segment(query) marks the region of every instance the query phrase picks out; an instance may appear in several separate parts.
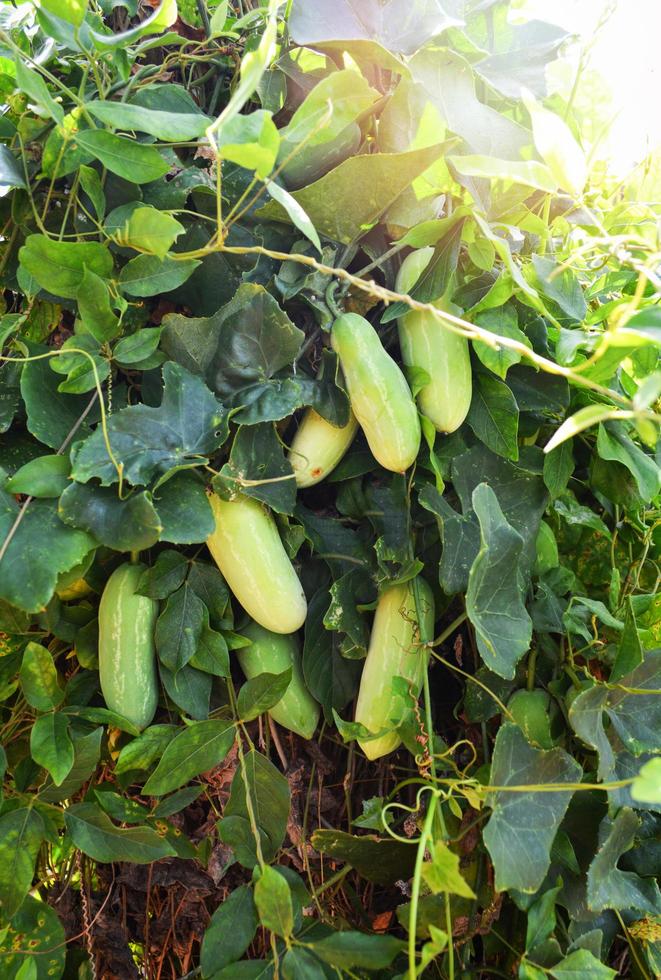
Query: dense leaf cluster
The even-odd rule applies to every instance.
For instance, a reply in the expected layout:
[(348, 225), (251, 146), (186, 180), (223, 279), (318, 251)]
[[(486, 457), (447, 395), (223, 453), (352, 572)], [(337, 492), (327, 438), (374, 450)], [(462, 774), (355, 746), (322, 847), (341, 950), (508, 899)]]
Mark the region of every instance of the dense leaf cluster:
[[(162, 3), (141, 21), (135, 0), (47, 0), (0, 7), (0, 192), (2, 313), (0, 320), (0, 698), (0, 976), (5, 977), (306, 977), (518, 976), (525, 980), (656, 976), (661, 969), (659, 866), (661, 684), (659, 357), (658, 211), (591, 180), (572, 102), (548, 94), (545, 70), (567, 38), (553, 24), (512, 22), (509, 1), (374, 0)], [(337, 427), (347, 425), (351, 406), (328, 329), (342, 310), (367, 315), (389, 354), (401, 364), (396, 319), (444, 295), (456, 313), (437, 324), (469, 339), (474, 391), (465, 423), (446, 437), (422, 415), (422, 449), (405, 475), (379, 467), (362, 432), (326, 481), (298, 491), (287, 451), (305, 408)], [(270, 509), (308, 597), (308, 615), (300, 637), (304, 683), (323, 711), (322, 725), (309, 743), (273, 724), (267, 715), (289, 684), (292, 671), (243, 680), (235, 652), (247, 646), (246, 617), (204, 546), (215, 525), (207, 493), (243, 493)], [(437, 615), (421, 702), (401, 677), (384, 677), (400, 707), (392, 722), (404, 747), (380, 762), (367, 763), (355, 741), (366, 735), (352, 714), (376, 602), (386, 587), (420, 575), (433, 588)], [(112, 571), (139, 551), (146, 566), (138, 590), (159, 604), (155, 635), (160, 695), (156, 720), (143, 731), (104, 704), (98, 676), (98, 600)], [(426, 246), (432, 259), (407, 297), (394, 289), (401, 258)], [(415, 394), (430, 380), (412, 369), (406, 378)]]

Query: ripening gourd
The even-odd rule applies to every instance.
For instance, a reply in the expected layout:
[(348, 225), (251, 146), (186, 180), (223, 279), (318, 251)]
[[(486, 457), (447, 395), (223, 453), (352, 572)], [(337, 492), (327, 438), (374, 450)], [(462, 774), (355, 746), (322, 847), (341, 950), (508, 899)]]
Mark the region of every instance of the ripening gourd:
[(246, 678), (250, 679), (264, 673), (279, 674), (291, 667), (292, 675), (290, 683), (281, 699), (268, 712), (275, 722), (307, 739), (311, 738), (319, 721), (320, 707), (310, 694), (305, 684), (298, 641), (295, 634), (286, 635), (273, 633), (253, 621), (240, 632), (252, 641), (250, 646), (240, 648), (235, 652)]
[(138, 582), (145, 569), (145, 565), (125, 563), (115, 570), (104, 587), (99, 608), (99, 644), (98, 653), (101, 690), (108, 708), (132, 722), (140, 730), (146, 728), (153, 719), (158, 703), (158, 686), (154, 632), (158, 611), (158, 601), (137, 593)]
[(224, 500), (213, 492), (209, 498), (215, 520), (215, 529), (206, 541), (209, 551), (234, 595), (249, 615), (263, 627), (276, 633), (293, 633), (303, 625), (307, 611), (306, 598), (301, 584), (283, 545), (273, 515), (267, 507), (255, 499), (239, 493), (230, 500)]
[(334, 426), (310, 407), (304, 414), (290, 447), (288, 458), (294, 470), (296, 483), (301, 489), (313, 486), (328, 476), (341, 460), (351, 445), (358, 429), (358, 423), (352, 411), (348, 423), (341, 427)]
[[(468, 340), (451, 330), (431, 313), (413, 310), (398, 318), (399, 341), (403, 360), (408, 368), (422, 368), (429, 376), (430, 380), (418, 393), (417, 400), (420, 411), (429, 418), (439, 432), (450, 433), (459, 428), (469, 411), (472, 395), (472, 373)], [(403, 262), (396, 281), (396, 288), (399, 293), (408, 294), (428, 264), (434, 251), (431, 246), (410, 253)], [(440, 298), (433, 303), (437, 308), (456, 315), (461, 311), (446, 299)]]
[(331, 343), (339, 358), (354, 414), (364, 432), (371, 451), (378, 462), (386, 469), (402, 473), (415, 461), (420, 447), (421, 431), (416, 405), (405, 377), (398, 365), (384, 349), (376, 331), (364, 317), (353, 313), (345, 313), (334, 321), (331, 331)]
[[(423, 623), (418, 624), (413, 582), (390, 586), (380, 595), (374, 618), (367, 655), (362, 672), (354, 719), (375, 734), (390, 726), (393, 717), (401, 706), (401, 701), (392, 689), (393, 678), (402, 677), (409, 682), (412, 702), (419, 697), (429, 658), (429, 649), (420, 646), (420, 637), (432, 637), (435, 618), (433, 593), (425, 580), (418, 576), (417, 581)], [(399, 746), (401, 740), (396, 731), (391, 731), (378, 738), (367, 741), (359, 741), (359, 745), (370, 760), (389, 754)]]

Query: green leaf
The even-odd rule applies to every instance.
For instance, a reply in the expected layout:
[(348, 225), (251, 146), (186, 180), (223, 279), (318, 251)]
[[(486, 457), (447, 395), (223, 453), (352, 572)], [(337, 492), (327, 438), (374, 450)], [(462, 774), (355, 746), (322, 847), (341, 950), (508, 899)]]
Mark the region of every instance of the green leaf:
[(330, 597), (327, 589), (323, 588), (314, 594), (309, 604), (305, 627), (305, 634), (302, 663), (306, 685), (312, 695), (323, 706), (325, 718), (331, 721), (331, 710), (341, 711), (356, 693), (360, 669), (358, 662), (344, 658), (340, 650), (341, 637), (336, 631), (325, 628), (323, 621), (329, 605)]
[(82, 163), (78, 170), (81, 187), (92, 203), (98, 219), (102, 220), (105, 214), (106, 208), (106, 199), (99, 173), (94, 169)]
[(623, 807), (613, 821), (605, 817), (600, 828), (600, 846), (587, 871), (587, 904), (590, 911), (599, 912), (609, 909), (634, 909), (644, 914), (653, 916), (661, 914), (661, 893), (655, 878), (643, 878), (633, 872), (620, 870), (617, 865), (622, 855), (632, 847), (641, 822), (632, 809)]
[(254, 902), (259, 916), (260, 924), (282, 938), (288, 938), (292, 933), (294, 925), (294, 920), (291, 894), (289, 885), (285, 878), (269, 865), (265, 865), (260, 871), (260, 875), (254, 887)]
[(159, 517), (147, 492), (135, 492), (122, 500), (114, 489), (87, 484), (71, 483), (61, 496), (58, 509), (59, 518), (66, 524), (90, 532), (99, 543), (119, 551), (146, 550), (158, 541), (161, 529)]
[(266, 504), (275, 511), (289, 515), (293, 514), (296, 502), (296, 485), (292, 465), (285, 457), (282, 443), (274, 426), (270, 422), (249, 426), (240, 426), (235, 437), (229, 459), (212, 483), (217, 492), (229, 491), (230, 495), (238, 490)]
[(601, 962), (587, 949), (577, 949), (572, 952), (561, 961), (550, 969), (550, 975), (558, 980), (614, 980), (618, 973)]
[(575, 274), (570, 267), (562, 266), (552, 259), (541, 255), (533, 255), (532, 262), (538, 287), (544, 296), (552, 300), (569, 319), (580, 323), (584, 320), (587, 313), (587, 302), (580, 284)]
[(134, 366), (136, 370), (143, 366), (143, 362), (151, 359), (156, 351), (160, 340), (161, 327), (138, 329), (135, 333), (119, 341), (113, 351), (113, 359), (122, 366)]
[(105, 125), (114, 129), (129, 130), (146, 133), (164, 142), (186, 142), (203, 136), (211, 120), (201, 113), (166, 112), (124, 102), (102, 101), (89, 101), (86, 105), (86, 110)]
[(280, 144), (280, 136), (269, 112), (260, 109), (246, 115), (237, 115), (222, 126), (217, 138), (217, 145), (221, 157), (255, 173), (262, 180), (271, 173), (277, 157)]
[[(530, 347), (530, 342), (524, 333), (518, 328), (518, 317), (515, 309), (509, 304), (498, 309), (486, 311), (475, 316), (475, 323), (480, 327), (500, 336), (510, 338)], [(509, 368), (521, 361), (521, 354), (504, 346), (499, 346), (495, 349), (482, 341), (473, 341), (474, 350), (482, 363), (491, 371), (502, 379), (506, 377)]]
[(342, 970), (350, 970), (354, 968), (362, 968), (370, 970), (386, 969), (405, 947), (405, 943), (391, 936), (370, 934), (353, 931), (344, 931), (334, 933), (322, 939), (311, 942), (310, 947), (316, 956), (332, 966)]
[(206, 622), (203, 627), (199, 642), (194, 656), (191, 660), (191, 665), (197, 669), (216, 676), (225, 677), (230, 677), (230, 666), (227, 642), (223, 634), (211, 629)]
[(559, 747), (548, 751), (534, 749), (517, 726), (507, 723), (499, 729), (494, 748), (490, 780), (490, 784), (496, 787), (517, 787), (516, 791), (510, 789), (490, 792), (487, 802), (493, 811), (484, 831), (484, 841), (494, 865), (497, 891), (503, 891), (513, 888), (532, 895), (539, 888), (549, 867), (551, 846), (575, 790), (571, 789), (536, 790), (538, 786), (580, 783), (582, 772), (580, 765)]
[(491, 375), (479, 373), (473, 379), (473, 395), (467, 419), (468, 424), (478, 438), (494, 452), (508, 459), (517, 460), (519, 455), (518, 438), (518, 425), (519, 409), (511, 390), (506, 383)]
[(62, 297), (75, 299), (83, 282), (86, 268), (103, 279), (111, 278), (113, 267), (112, 255), (105, 246), (98, 242), (66, 242), (52, 239), (40, 234), (28, 235), (19, 253), (20, 266), (29, 273), (43, 289)]
[(169, 257), (160, 259), (155, 255), (141, 254), (132, 259), (122, 268), (119, 279), (122, 290), (128, 295), (142, 298), (169, 292), (185, 283), (201, 263), (200, 260), (188, 259), (179, 261)]
[(77, 141), (81, 147), (96, 158), (111, 172), (132, 183), (144, 184), (164, 176), (169, 171), (169, 165), (164, 157), (155, 147), (139, 143), (132, 139), (116, 135), (105, 130), (97, 129), (78, 132)]
[(633, 799), (638, 802), (661, 804), (661, 758), (655, 757), (644, 764), (641, 768), (639, 773), (636, 777), (630, 791)]
[[(14, 60), (17, 86), (21, 92), (28, 96), (31, 102), (46, 112), (49, 117), (57, 123), (62, 123), (64, 119), (64, 112), (61, 105), (53, 99), (44, 80), (39, 72), (38, 68), (27, 68), (21, 56), (16, 56)], [(73, 4), (76, 0), (70, 0)]]
[[(292, 198), (302, 209), (318, 233), (346, 245), (365, 234), (369, 229), (413, 180), (427, 169), (440, 156), (440, 146), (434, 146), (400, 153), (378, 153), (351, 157), (317, 181), (291, 194)], [(291, 219), (285, 207), (276, 201), (272, 201), (257, 212), (259, 218), (285, 222)]]
[(216, 566), (194, 560), (191, 564), (188, 580), (190, 586), (203, 601), (209, 610), (212, 620), (221, 621), (226, 612), (229, 599), (229, 590), (220, 572)]
[[(89, 432), (89, 424), (84, 421), (80, 426), (80, 418), (89, 408), (89, 397), (65, 395), (58, 391), (58, 378), (49, 366), (51, 358), (25, 363), (21, 374), (20, 389), (26, 410), (28, 431), (38, 440), (53, 449), (59, 449), (74, 427), (79, 426), (76, 430), (77, 435), (82, 437)], [(30, 345), (30, 354), (41, 354), (47, 350), (43, 346)]]
[(61, 785), (57, 787), (51, 782), (47, 782), (44, 788), (40, 791), (39, 798), (45, 802), (55, 803), (72, 798), (90, 778), (91, 774), (95, 771), (99, 761), (101, 749), (101, 738), (103, 734), (103, 729), (99, 727), (88, 734), (83, 735), (70, 731), (74, 747), (74, 761), (72, 769)]
[(9, 190), (17, 187), (26, 188), (25, 178), (18, 161), (7, 146), (4, 143), (0, 145), (0, 197), (5, 197)]
[(64, 691), (60, 685), (58, 674), (50, 651), (36, 642), (28, 642), (24, 652), (20, 672), (21, 686), (25, 697), (30, 705), (40, 711), (48, 711), (58, 706), (64, 698)]
[(447, 162), (460, 174), (472, 177), (506, 181), (531, 187), (544, 191), (555, 193), (557, 189), (556, 180), (548, 167), (534, 160), (521, 162), (499, 159), (495, 157), (487, 156), (466, 154), (461, 156), (451, 155), (446, 158)]
[[(168, 362), (163, 369), (164, 391), (161, 405), (157, 408), (143, 404), (129, 407), (114, 413), (107, 421), (107, 433), (116, 461), (123, 466), (123, 476), (133, 484), (146, 484), (155, 476), (164, 474), (173, 469), (207, 463), (207, 455), (222, 444), (227, 436), (227, 417), (225, 411), (200, 379), (190, 374), (178, 365)], [(103, 433), (100, 429), (73, 450), (72, 478), (84, 483), (96, 477), (104, 486), (117, 482), (118, 476), (115, 466), (108, 455)]]
[(313, 223), (302, 205), (298, 201), (295, 196), (272, 180), (266, 180), (265, 184), (267, 191), (274, 202), (282, 208), (293, 225), (307, 237), (317, 249), (321, 256), (322, 248), (318, 233)]
[(571, 444), (565, 442), (549, 452), (545, 453), (543, 473), (544, 482), (548, 489), (552, 499), (557, 498), (566, 488), (574, 469), (574, 459)]
[(290, 668), (279, 674), (264, 673), (245, 682), (238, 693), (237, 708), (238, 714), (242, 721), (249, 721), (258, 717), (279, 702), (291, 683), (292, 669)]
[(144, 823), (150, 812), (148, 808), (134, 800), (125, 798), (118, 793), (103, 789), (98, 789), (93, 792), (97, 801), (103, 810), (113, 819), (123, 822), (135, 824)]
[(184, 785), (196, 776), (213, 768), (222, 762), (233, 743), (235, 735), (233, 722), (218, 720), (209, 720), (191, 724), (168, 744), (156, 769), (143, 788), (143, 795), (162, 796)]
[(161, 757), (167, 746), (175, 736), (179, 730), (176, 725), (154, 725), (147, 729), (121, 749), (114, 769), (117, 775), (135, 770), (147, 770)]
[(41, 6), (55, 16), (77, 27), (82, 25), (88, 8), (86, 0), (46, 0)]
[(156, 599), (165, 599), (183, 583), (188, 570), (188, 564), (185, 558), (179, 551), (168, 549), (159, 553), (154, 564), (143, 572), (138, 584), (138, 593)]
[(572, 703), (569, 713), (569, 720), (577, 735), (599, 753), (599, 775), (602, 780), (611, 778), (614, 761), (614, 752), (604, 726), (604, 714), (608, 717), (611, 730), (615, 732), (627, 749), (636, 755), (640, 755), (646, 751), (658, 751), (658, 733), (661, 728), (661, 701), (657, 692), (661, 684), (661, 650), (647, 652), (643, 662), (618, 680), (614, 687), (598, 684), (578, 695)]
[[(294, 325), (275, 300), (262, 286), (245, 282), (239, 288), (232, 299), (209, 324), (216, 333), (215, 357), (211, 359), (206, 374), (213, 388), (223, 397), (252, 382), (269, 380), (277, 372), (291, 364), (298, 354), (305, 337), (304, 333)], [(170, 318), (164, 333), (167, 337)], [(186, 329), (185, 322), (180, 327)]]
[(162, 683), (169, 698), (187, 715), (197, 721), (202, 721), (208, 719), (210, 708), (210, 700), (213, 683), (213, 678), (208, 672), (199, 670), (189, 663), (176, 672), (170, 670), (160, 662), (159, 671)]
[(153, 498), (162, 527), (160, 540), (178, 544), (204, 543), (215, 527), (213, 515), (203, 483), (193, 472), (184, 470), (169, 478), (154, 491)]
[(513, 678), (518, 659), (529, 649), (532, 632), (532, 623), (525, 607), (525, 584), (519, 564), (523, 545), (522, 537), (506, 520), (493, 489), (486, 484), (480, 484), (473, 493), (473, 508), (480, 522), (481, 541), (480, 550), (470, 571), (466, 596), (466, 612), (476, 631), (478, 648), (487, 666), (504, 678)]
[(194, 785), (178, 791), (165, 798), (154, 808), (153, 813), (154, 818), (159, 819), (163, 819), (180, 812), (186, 808), (197, 799), (204, 791), (202, 787)]
[(119, 319), (111, 308), (109, 287), (105, 281), (85, 266), (84, 273), (77, 294), (79, 316), (84, 329), (88, 331), (100, 345), (112, 340), (119, 334), (121, 328)]
[(155, 640), (159, 658), (170, 670), (176, 672), (188, 663), (194, 655), (200, 640), (205, 616), (205, 606), (186, 581), (182, 586), (169, 596), (164, 607), (157, 620), (155, 632)]
[(35, 809), (22, 807), (0, 816), (0, 909), (5, 923), (17, 912), (24, 900), (32, 884), (37, 856), (45, 833), (44, 823), (40, 815)]
[(68, 729), (69, 725), (67, 717), (60, 713), (55, 712), (38, 717), (34, 723), (30, 735), (30, 749), (32, 757), (37, 764), (43, 766), (50, 774), (56, 787), (61, 785), (72, 769), (74, 758), (74, 751)]
[(644, 654), (637, 628), (635, 615), (630, 595), (625, 601), (626, 617), (609, 680), (614, 683), (643, 663)]
[(151, 207), (139, 207), (132, 211), (124, 226), (115, 233), (114, 237), (118, 244), (125, 247), (130, 247), (142, 252), (152, 254), (163, 260), (176, 240), (185, 230), (181, 223), (168, 214)]
[(621, 425), (612, 422), (605, 425), (600, 423), (597, 440), (597, 452), (602, 459), (617, 461), (627, 468), (634, 478), (640, 494), (644, 501), (651, 501), (658, 493), (661, 486), (661, 469), (654, 460), (629, 439)]
[(79, 803), (66, 808), (64, 816), (67, 830), (75, 846), (99, 863), (109, 863), (119, 861), (127, 861), (137, 864), (147, 864), (175, 854), (174, 848), (149, 827), (117, 828), (95, 803)]
[(408, 880), (412, 875), (415, 861), (415, 853), (411, 846), (388, 837), (380, 838), (374, 835), (352, 835), (343, 831), (330, 829), (320, 829), (313, 832), (311, 842), (314, 848), (335, 861), (345, 862), (353, 867), (364, 878), (379, 885), (390, 885), (400, 879)]
[(204, 934), (201, 949), (200, 962), (204, 976), (211, 976), (228, 965), (236, 962), (249, 947), (256, 933), (258, 922), (252, 891), (249, 885), (240, 885), (231, 892), (215, 911)]
[(6, 980), (29, 980), (29, 974), (20, 975), (21, 970), (25, 971), (26, 963), (37, 966), (33, 976), (37, 980), (57, 980), (64, 974), (67, 945), (64, 928), (55, 912), (44, 901), (28, 896), (10, 921), (0, 933), (0, 959)]
[(526, 951), (530, 952), (547, 941), (552, 935), (556, 927), (556, 916), (555, 909), (558, 896), (561, 888), (557, 886), (546, 891), (529, 907), (527, 918), (526, 943)]
[(433, 894), (444, 893), (449, 893), (470, 899), (475, 898), (475, 894), (461, 874), (459, 867), (459, 856), (453, 853), (441, 839), (435, 841), (430, 845), (431, 859), (422, 865), (422, 875), (424, 880)]
[(223, 817), (217, 827), (222, 841), (232, 847), (236, 860), (246, 867), (252, 867), (258, 862), (246, 804), (246, 795), (249, 794), (254, 815), (260, 835), (262, 854), (265, 861), (272, 861), (284, 840), (290, 805), (290, 794), (288, 782), (268, 759), (253, 749), (245, 755), (246, 784), (243, 778), (241, 766), (237, 768), (232, 783), (230, 798), (223, 812)]
[(70, 464), (68, 458), (64, 455), (44, 455), (36, 458), (23, 465), (6, 483), (5, 490), (12, 494), (24, 494), (39, 498), (48, 498), (59, 497), (62, 492), (69, 484), (69, 474)]
[(144, 36), (151, 34), (159, 34), (174, 24), (177, 18), (177, 5), (176, 0), (162, 0), (161, 4), (146, 18), (135, 27), (122, 32), (104, 34), (93, 30), (89, 32), (96, 47), (102, 50), (106, 49), (123, 48)]
[(99, 347), (99, 343), (90, 334), (80, 334), (67, 339), (60, 349), (60, 356), (54, 358), (49, 362), (51, 370), (59, 374), (67, 375), (67, 379), (59, 384), (57, 391), (78, 394), (84, 393), (96, 388), (97, 382), (99, 386), (110, 374), (110, 364)]

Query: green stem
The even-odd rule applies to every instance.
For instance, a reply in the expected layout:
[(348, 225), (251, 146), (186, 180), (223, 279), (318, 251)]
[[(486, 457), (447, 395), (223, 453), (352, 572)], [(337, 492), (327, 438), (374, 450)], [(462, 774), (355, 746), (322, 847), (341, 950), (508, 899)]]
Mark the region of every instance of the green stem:
[(434, 800), (430, 800), (421, 835), (419, 840), (415, 863), (408, 922), (408, 944), (409, 980), (414, 980), (417, 974), (416, 955), (416, 935), (418, 908), (422, 876), (422, 868), (428, 840), (431, 836), (438, 798), (438, 794), (433, 793)]
[(138, 564), (140, 552), (137, 550), (132, 550), (130, 553), (130, 564)]

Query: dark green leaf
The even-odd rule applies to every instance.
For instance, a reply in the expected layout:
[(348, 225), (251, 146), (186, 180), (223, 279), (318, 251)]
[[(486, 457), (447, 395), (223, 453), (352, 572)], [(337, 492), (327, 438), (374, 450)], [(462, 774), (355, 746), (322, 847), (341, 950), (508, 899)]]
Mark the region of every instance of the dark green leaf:
[(99, 761), (101, 749), (101, 738), (104, 730), (100, 727), (88, 734), (82, 735), (71, 732), (74, 749), (74, 761), (71, 771), (58, 788), (49, 780), (39, 794), (40, 799), (46, 802), (54, 803), (69, 799), (81, 788), (95, 770)]
[(213, 482), (214, 488), (227, 491), (231, 494), (238, 490), (261, 501), (277, 512), (292, 515), (296, 501), (296, 484), (291, 463), (285, 458), (283, 446), (274, 426), (268, 423), (249, 426), (240, 426), (235, 437), (229, 459)]
[(119, 280), (123, 292), (130, 296), (139, 297), (148, 297), (170, 292), (185, 283), (201, 263), (195, 259), (190, 259), (178, 261), (168, 256), (161, 259), (155, 255), (140, 254), (128, 262), (122, 269)]
[(192, 473), (184, 471), (175, 474), (159, 486), (153, 493), (153, 499), (162, 528), (160, 535), (160, 540), (178, 544), (203, 543), (214, 530), (215, 524), (203, 483)]
[(264, 673), (245, 682), (238, 694), (237, 706), (238, 714), (242, 721), (250, 721), (267, 711), (280, 701), (291, 682), (293, 669), (289, 668), (280, 674)]
[(74, 752), (68, 729), (68, 719), (62, 713), (54, 712), (38, 717), (35, 721), (30, 734), (30, 749), (32, 757), (37, 764), (43, 766), (50, 774), (56, 787), (61, 785), (71, 770), (74, 760)]
[(189, 664), (183, 667), (178, 672), (171, 671), (161, 663), (159, 669), (161, 680), (168, 696), (176, 706), (193, 719), (199, 721), (207, 719), (209, 715), (210, 700), (213, 683), (213, 678), (209, 673), (201, 671)]
[(637, 873), (621, 870), (616, 866), (622, 855), (632, 847), (641, 821), (631, 808), (622, 808), (613, 822), (606, 816), (600, 830), (600, 846), (587, 871), (587, 893), (588, 907), (597, 913), (606, 909), (633, 909), (647, 915), (656, 916), (661, 914), (661, 895), (657, 882), (652, 878), (641, 878)]
[(576, 949), (551, 968), (550, 975), (557, 980), (614, 980), (618, 973), (603, 963), (588, 949)]
[(599, 425), (597, 444), (597, 451), (600, 457), (605, 460), (611, 460), (621, 463), (631, 474), (635, 480), (641, 498), (645, 501), (651, 501), (658, 493), (661, 486), (661, 470), (654, 460), (640, 449), (626, 434), (625, 429), (613, 422)]
[(78, 132), (77, 139), (80, 146), (99, 161), (111, 172), (128, 181), (137, 184), (143, 184), (164, 176), (170, 167), (166, 160), (155, 147), (139, 143), (132, 139), (116, 135), (104, 130), (97, 129)]
[(204, 623), (205, 613), (205, 606), (186, 581), (182, 586), (169, 596), (156, 624), (155, 639), (159, 659), (170, 670), (176, 672), (186, 665), (194, 655), (198, 646)]
[(129, 861), (136, 864), (147, 864), (175, 854), (173, 847), (152, 829), (147, 827), (127, 828), (117, 828), (103, 811), (95, 803), (80, 803), (70, 806), (65, 812), (65, 821), (68, 832), (75, 846), (98, 862), (107, 863), (118, 861)]
[(253, 382), (268, 380), (278, 371), (289, 365), (298, 353), (305, 335), (294, 325), (275, 300), (262, 286), (246, 283), (240, 286), (232, 300), (220, 311), (219, 318), (210, 322), (218, 339), (218, 346), (206, 372), (212, 387), (223, 397)]
[(177, 725), (153, 725), (121, 749), (114, 771), (118, 774), (135, 770), (146, 770), (159, 759), (178, 731)]
[(145, 570), (139, 582), (138, 592), (155, 599), (165, 599), (183, 583), (188, 570), (188, 563), (181, 553), (172, 549), (168, 549), (159, 553), (153, 566)]
[(415, 859), (415, 854), (410, 846), (390, 838), (381, 838), (371, 835), (355, 836), (339, 830), (322, 830), (314, 830), (311, 840), (312, 846), (323, 854), (336, 861), (346, 862), (356, 869), (361, 876), (376, 884), (389, 885), (400, 879), (406, 880), (412, 876)]
[(83, 282), (86, 269), (103, 279), (111, 277), (113, 266), (112, 255), (105, 246), (97, 242), (63, 242), (38, 234), (29, 235), (19, 253), (20, 265), (34, 278), (41, 287), (56, 295), (68, 298), (75, 298)]
[(210, 720), (191, 724), (179, 734), (168, 744), (156, 769), (143, 788), (143, 795), (162, 796), (184, 785), (196, 776), (213, 768), (222, 762), (234, 741), (234, 726), (232, 722), (217, 720)]
[(242, 768), (238, 767), (233, 779), (230, 797), (218, 826), (219, 837), (233, 849), (236, 860), (246, 867), (253, 867), (257, 860), (254, 841), (246, 807), (246, 794), (249, 794), (256, 823), (259, 830), (263, 857), (265, 861), (272, 861), (284, 839), (290, 807), (290, 793), (287, 781), (268, 759), (253, 749), (245, 755), (246, 784), (243, 779)]
[(68, 478), (70, 466), (68, 458), (63, 455), (48, 455), (38, 457), (23, 465), (10, 479), (4, 486), (9, 493), (30, 495), (39, 498), (48, 498), (59, 497), (62, 492), (69, 484)]
[(248, 885), (242, 885), (232, 891), (226, 899), (216, 909), (205, 932), (201, 948), (201, 964), (203, 975), (209, 977), (240, 958), (251, 943), (257, 930), (258, 921), (252, 891)]
[(99, 543), (119, 551), (146, 550), (158, 541), (161, 530), (159, 516), (153, 506), (150, 495), (147, 491), (135, 492), (122, 499), (114, 489), (89, 484), (71, 483), (61, 496), (58, 509), (59, 516), (64, 523), (90, 532)]
[[(200, 379), (190, 374), (178, 365), (169, 362), (163, 368), (164, 390), (161, 406), (157, 408), (143, 404), (122, 409), (111, 416), (107, 424), (108, 436), (117, 464), (122, 464), (124, 477), (134, 484), (147, 484), (155, 475), (162, 475), (173, 469), (205, 464), (207, 455), (223, 443), (227, 436), (227, 417), (223, 408)], [(109, 458), (102, 430), (98, 430), (73, 451), (73, 478), (83, 483), (97, 477), (105, 486), (118, 481), (115, 463)]]
[(548, 751), (535, 749), (528, 742), (518, 726), (509, 723), (501, 726), (496, 739), (491, 770), (490, 784), (499, 787), (517, 787), (517, 791), (493, 791), (487, 801), (493, 811), (484, 831), (484, 841), (494, 864), (496, 879), (496, 887), (499, 891), (514, 888), (526, 893), (534, 893), (541, 885), (549, 866), (551, 845), (572, 797), (574, 789), (535, 790), (536, 786), (579, 783), (582, 775), (581, 766), (559, 747)]
[(254, 901), (261, 925), (282, 938), (288, 938), (293, 930), (294, 920), (291, 894), (289, 885), (285, 878), (273, 868), (266, 864), (261, 870), (254, 889)]
[(494, 491), (486, 484), (480, 484), (473, 493), (473, 508), (480, 522), (481, 540), (480, 550), (470, 571), (466, 599), (467, 613), (476, 630), (478, 648), (487, 666), (503, 677), (512, 679), (519, 659), (529, 648), (532, 632), (532, 623), (525, 607), (525, 584), (519, 564), (523, 545), (522, 537), (505, 519)]
[(368, 934), (352, 931), (334, 932), (323, 939), (311, 942), (310, 947), (319, 958), (337, 968), (347, 970), (354, 968), (363, 968), (371, 970), (386, 969), (405, 947), (405, 943), (391, 936)]
[(327, 721), (332, 718), (331, 710), (341, 711), (356, 693), (360, 666), (356, 661), (343, 658), (340, 651), (340, 637), (335, 631), (326, 629), (323, 622), (329, 603), (329, 591), (323, 587), (312, 598), (308, 606), (302, 662), (306, 685), (312, 695), (322, 705)]
[(475, 376), (472, 401), (466, 421), (477, 437), (495, 453), (508, 459), (517, 460), (519, 455), (518, 440), (518, 407), (511, 390), (504, 382), (493, 376), (479, 373)]
[[(56, 374), (49, 367), (50, 357), (24, 364), (21, 376), (20, 388), (27, 414), (27, 426), (30, 433), (41, 442), (53, 449), (59, 449), (89, 407), (90, 396), (66, 395), (58, 391), (59, 382)], [(78, 436), (83, 436), (89, 433), (88, 423), (84, 422), (76, 431)], [(34, 346), (29, 349), (31, 354), (45, 353), (46, 348)]]

